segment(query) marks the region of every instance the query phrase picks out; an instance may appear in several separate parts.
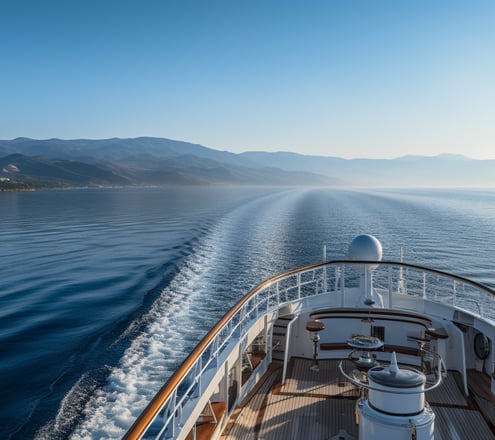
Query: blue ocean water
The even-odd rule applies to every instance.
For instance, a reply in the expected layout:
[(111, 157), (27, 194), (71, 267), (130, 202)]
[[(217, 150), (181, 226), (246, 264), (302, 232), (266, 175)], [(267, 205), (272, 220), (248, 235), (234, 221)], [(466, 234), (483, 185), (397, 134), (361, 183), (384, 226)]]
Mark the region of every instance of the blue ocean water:
[(75, 439), (118, 438), (181, 361), (220, 316), (246, 292), (267, 277), (288, 269), (322, 259), (322, 245), (327, 245), (329, 258), (343, 258), (353, 236), (371, 232), (382, 241), (385, 259), (399, 259), (399, 247), (404, 246), (406, 261), (451, 271), (495, 287), (492, 252), (495, 242), (495, 190), (364, 190), (203, 187), (172, 187), (162, 188), (64, 190), (0, 194), (0, 390), (0, 439)]

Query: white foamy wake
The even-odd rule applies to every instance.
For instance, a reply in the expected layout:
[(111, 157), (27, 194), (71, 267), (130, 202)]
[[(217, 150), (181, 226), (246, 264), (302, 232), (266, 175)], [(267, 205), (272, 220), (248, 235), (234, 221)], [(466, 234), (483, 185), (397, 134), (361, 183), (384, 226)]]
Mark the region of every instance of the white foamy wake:
[[(191, 255), (186, 258), (180, 271), (163, 292), (144, 319), (149, 323), (144, 332), (134, 340), (123, 356), (118, 366), (112, 370), (104, 387), (96, 389), (83, 410), (82, 420), (70, 436), (71, 440), (109, 439), (120, 439), (194, 345), (191, 341), (198, 341), (209, 327), (212, 315), (225, 311), (225, 298), (215, 297), (211, 292), (225, 288), (226, 280), (221, 278), (224, 268), (229, 266), (230, 260), (234, 254), (240, 259), (256, 255), (257, 264), (247, 263), (251, 273), (244, 273), (245, 277), (258, 280), (262, 272), (267, 271), (267, 265), (259, 253), (259, 240), (255, 251), (246, 249), (239, 257), (239, 240), (245, 245), (238, 228), (258, 229), (253, 223), (256, 216), (262, 212), (259, 208), (264, 196), (238, 208), (222, 219), (208, 236), (203, 238)], [(71, 404), (78, 405), (68, 394), (55, 421), (39, 432), (38, 439), (58, 438), (56, 434), (50, 436), (48, 431), (63, 433), (63, 424)], [(233, 282), (227, 289), (233, 296), (237, 295)], [(256, 220), (266, 219), (267, 211)], [(272, 214), (273, 206), (266, 202)], [(267, 244), (273, 253), (273, 243)], [(254, 240), (252, 234), (249, 241)]]
[(215, 237), (210, 237), (185, 263), (179, 274), (164, 291), (159, 300), (154, 304), (147, 317), (149, 324), (145, 332), (134, 340), (123, 356), (119, 365), (110, 374), (105, 387), (97, 390), (84, 409), (84, 419), (75, 430), (71, 438), (75, 440), (103, 438), (108, 439), (121, 437), (185, 356), (183, 348), (192, 335), (195, 325), (190, 320), (191, 307), (201, 294), (201, 289), (197, 288), (215, 250), (211, 245)]

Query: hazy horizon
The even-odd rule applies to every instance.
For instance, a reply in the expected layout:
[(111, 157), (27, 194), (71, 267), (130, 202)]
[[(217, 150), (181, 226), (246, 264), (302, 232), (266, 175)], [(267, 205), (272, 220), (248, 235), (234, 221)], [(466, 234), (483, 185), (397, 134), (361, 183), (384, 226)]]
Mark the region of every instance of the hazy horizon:
[(422, 154), (406, 153), (399, 156), (387, 157), (356, 157), (350, 158), (329, 154), (313, 154), (305, 152), (301, 152), (285, 150), (248, 150), (240, 151), (222, 150), (222, 149), (200, 143), (194, 143), (187, 140), (177, 139), (172, 139), (164, 137), (144, 136), (138, 136), (134, 138), (119, 137), (115, 136), (107, 138), (63, 138), (55, 137), (42, 139), (38, 139), (25, 136), (19, 136), (11, 139), (0, 139), (0, 141), (12, 141), (18, 139), (28, 139), (42, 141), (61, 140), (65, 141), (80, 140), (89, 140), (94, 141), (114, 139), (133, 139), (146, 138), (169, 139), (173, 141), (194, 144), (218, 151), (224, 151), (235, 154), (252, 153), (272, 153), (293, 154), (307, 156), (335, 158), (350, 160), (356, 159), (371, 160), (389, 160), (400, 159), (410, 157), (423, 157), (427, 158), (444, 157), (460, 158), (474, 160), (495, 160), (495, 159), (478, 159), (465, 154), (461, 154), (446, 152), (441, 152), (433, 154)]
[(406, 2), (357, 0), (345, 2), (315, 0), (303, 3), (254, 0), (248, 3), (222, 1), (104, 1), (23, 0), (2, 2), (0, 6), (0, 55), (3, 59), (0, 111), (0, 139), (20, 137), (78, 139), (132, 138), (144, 135), (181, 140), (235, 153), (247, 151), (284, 151), (310, 155), (389, 159), (410, 155), (433, 156), (446, 153), (463, 155), (476, 159), (495, 159), (495, 27), (495, 2), (479, 0), (467, 3), (456, 0)]

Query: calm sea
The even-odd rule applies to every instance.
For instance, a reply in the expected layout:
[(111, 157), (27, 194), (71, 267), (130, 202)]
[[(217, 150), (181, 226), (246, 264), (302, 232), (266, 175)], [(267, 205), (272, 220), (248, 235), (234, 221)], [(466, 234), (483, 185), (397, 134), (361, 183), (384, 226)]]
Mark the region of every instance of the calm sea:
[(384, 258), (398, 260), (401, 245), (407, 261), (457, 273), (493, 287), (495, 283), (493, 252), (495, 245), (495, 190), (369, 190), (181, 187), (177, 188), (107, 189), (0, 193), (0, 439), (86, 439), (119, 438), (177, 365), (220, 316), (246, 292), (265, 278), (287, 269), (321, 260), (323, 245), (327, 245), (329, 258), (344, 258), (348, 244), (356, 234), (373, 233), (383, 242)]

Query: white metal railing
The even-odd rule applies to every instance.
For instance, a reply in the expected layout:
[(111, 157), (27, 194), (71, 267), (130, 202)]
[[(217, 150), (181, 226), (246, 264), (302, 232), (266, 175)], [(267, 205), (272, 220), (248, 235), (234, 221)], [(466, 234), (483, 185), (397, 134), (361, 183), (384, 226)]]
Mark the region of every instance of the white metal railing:
[(284, 359), (282, 377), (282, 384), (285, 384), (286, 375), (287, 373), (287, 369), (291, 347), (290, 343), (291, 339), (292, 326), (296, 320), (296, 318), (294, 318), (288, 323), (286, 331), (286, 344), (284, 352)]
[[(155, 438), (160, 439), (175, 438), (179, 430), (182, 410), (186, 404), (201, 395), (204, 386), (203, 379), (208, 377), (208, 369), (214, 371), (224, 360), (229, 352), (228, 347), (240, 341), (257, 319), (277, 310), (282, 306), (301, 299), (322, 294), (335, 295), (337, 303), (342, 307), (354, 307), (355, 304), (346, 303), (346, 288), (359, 286), (361, 276), (356, 267), (368, 274), (372, 273), (375, 288), (388, 293), (384, 307), (394, 308), (394, 298), (402, 295), (411, 296), (456, 307), (483, 318), (495, 320), (495, 291), (476, 282), (444, 272), (409, 264), (397, 262), (363, 262), (342, 260), (319, 263), (283, 273), (267, 280), (252, 290), (224, 316), (200, 343), (157, 394), (126, 434), (125, 439)], [(371, 282), (369, 274), (367, 282)]]

